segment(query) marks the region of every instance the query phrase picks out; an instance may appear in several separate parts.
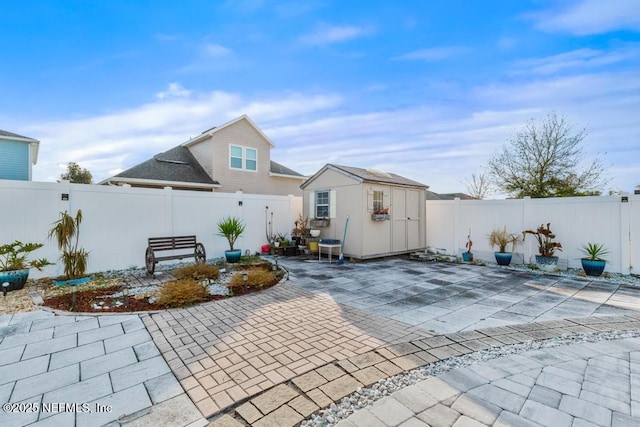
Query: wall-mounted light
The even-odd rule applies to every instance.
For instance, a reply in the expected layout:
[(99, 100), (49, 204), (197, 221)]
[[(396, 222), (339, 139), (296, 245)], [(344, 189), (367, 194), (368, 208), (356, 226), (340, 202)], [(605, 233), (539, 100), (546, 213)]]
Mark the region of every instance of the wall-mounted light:
[(69, 199), (69, 194), (67, 193), (62, 193), (61, 196), (61, 200), (64, 201), (68, 201)]

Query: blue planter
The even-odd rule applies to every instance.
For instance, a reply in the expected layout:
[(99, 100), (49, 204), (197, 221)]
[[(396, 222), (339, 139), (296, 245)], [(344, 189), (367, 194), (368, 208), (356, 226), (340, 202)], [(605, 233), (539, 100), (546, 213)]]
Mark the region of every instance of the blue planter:
[(225, 257), (227, 262), (230, 263), (236, 263), (241, 260), (240, 259), (242, 254), (242, 250), (236, 250), (232, 251), (225, 251)]
[(5, 290), (9, 291), (21, 289), (23, 288), (28, 278), (29, 273), (29, 269), (22, 269), (20, 270), (16, 270), (4, 271), (0, 272), (0, 286), (5, 282), (9, 283), (9, 287)]
[(67, 286), (65, 285), (73, 286), (77, 286), (86, 283), (91, 280), (94, 276), (86, 276), (88, 277), (83, 277), (81, 278), (58, 281), (54, 280), (54, 284), (57, 286)]
[(586, 274), (585, 275), (598, 277), (602, 274), (604, 270), (606, 265), (606, 261), (591, 260), (585, 259), (581, 259), (582, 266)]
[(535, 256), (537, 267), (543, 271), (551, 272), (557, 269), (558, 260), (557, 256), (550, 257), (538, 255)]
[(512, 257), (512, 253), (508, 252), (496, 252), (494, 253), (496, 261), (498, 265), (507, 266), (510, 264)]
[(469, 262), (473, 261), (473, 254), (469, 252), (463, 252), (462, 254), (462, 258), (464, 262)]

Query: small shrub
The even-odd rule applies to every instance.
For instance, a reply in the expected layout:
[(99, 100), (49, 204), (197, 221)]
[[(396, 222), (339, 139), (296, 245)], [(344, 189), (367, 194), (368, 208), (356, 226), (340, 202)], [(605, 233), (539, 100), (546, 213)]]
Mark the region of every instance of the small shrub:
[[(245, 271), (247, 274), (247, 285), (251, 287), (263, 286), (268, 285), (274, 284), (277, 280), (276, 276), (273, 272), (260, 268), (258, 269), (250, 269)], [(244, 285), (243, 273), (239, 272), (233, 274), (229, 283), (229, 288), (245, 286)]]
[(203, 263), (198, 263), (186, 266), (177, 269), (173, 271), (173, 275), (178, 279), (189, 278), (196, 280), (204, 279), (208, 279), (217, 280), (219, 277), (219, 270), (217, 266), (209, 264)]
[(171, 308), (178, 307), (183, 307), (195, 304), (204, 301), (206, 298), (204, 288), (195, 280), (191, 278), (186, 278), (167, 282), (164, 284), (159, 293), (156, 303), (163, 306)]

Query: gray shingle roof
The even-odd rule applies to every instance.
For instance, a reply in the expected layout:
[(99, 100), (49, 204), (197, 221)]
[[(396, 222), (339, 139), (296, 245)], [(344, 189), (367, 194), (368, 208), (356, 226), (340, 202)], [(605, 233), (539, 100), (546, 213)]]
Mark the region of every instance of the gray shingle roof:
[(157, 154), (151, 159), (139, 164), (116, 175), (115, 177), (145, 179), (163, 181), (171, 181), (208, 184), (220, 184), (210, 177), (198, 162), (188, 148), (181, 146), (177, 146), (163, 153)]
[(458, 197), (461, 200), (475, 200), (475, 198), (467, 194), (463, 193), (436, 193), (431, 191), (427, 191), (427, 200), (453, 200)]
[(323, 171), (328, 168), (336, 169), (368, 182), (375, 182), (399, 185), (417, 187), (428, 188), (428, 186), (393, 173), (387, 173), (371, 169), (367, 169), (331, 164), (326, 164), (320, 171), (310, 178), (307, 182), (309, 182), (314, 179), (314, 177)]
[(6, 131), (0, 129), (0, 137), (5, 136), (5, 137), (18, 138), (29, 140), (31, 140), (35, 142), (38, 142), (35, 139), (24, 136), (10, 132)]
[(270, 160), (270, 172), (272, 173), (284, 175), (288, 175), (298, 177), (304, 177), (303, 175), (278, 163), (274, 161)]

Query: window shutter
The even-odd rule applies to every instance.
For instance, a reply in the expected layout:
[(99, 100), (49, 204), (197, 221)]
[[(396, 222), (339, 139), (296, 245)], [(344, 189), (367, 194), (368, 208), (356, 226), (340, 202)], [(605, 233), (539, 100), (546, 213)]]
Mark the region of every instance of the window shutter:
[(336, 191), (334, 190), (330, 190), (329, 195), (329, 218), (335, 218), (336, 216)]
[(370, 188), (367, 193), (367, 208), (370, 212), (371, 211), (374, 209), (373, 202), (373, 198), (374, 190)]
[(309, 193), (309, 217), (312, 218), (316, 218), (315, 205), (316, 192), (312, 191), (310, 192)]
[(390, 196), (388, 192), (386, 190), (383, 194), (383, 207), (386, 208), (390, 208)]

